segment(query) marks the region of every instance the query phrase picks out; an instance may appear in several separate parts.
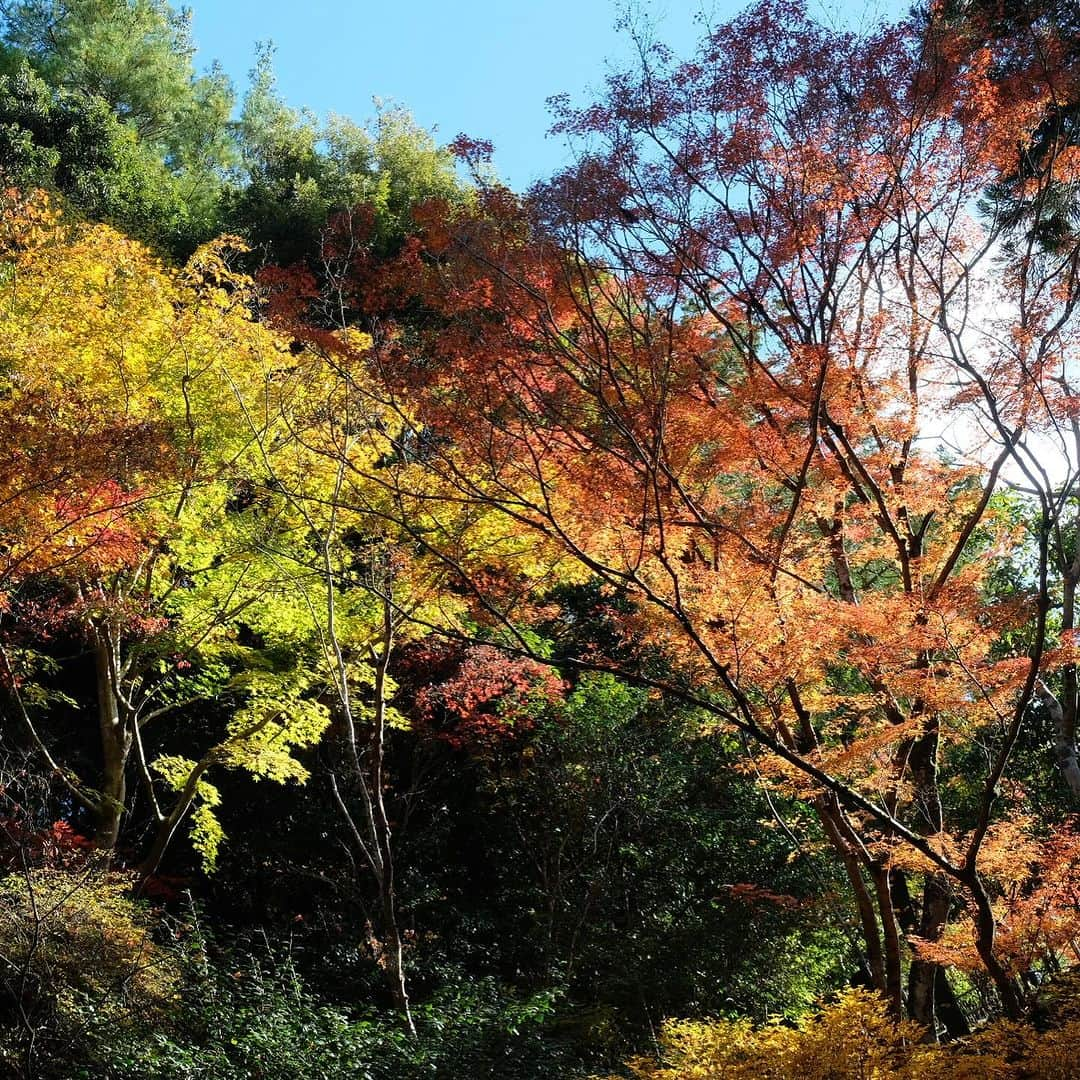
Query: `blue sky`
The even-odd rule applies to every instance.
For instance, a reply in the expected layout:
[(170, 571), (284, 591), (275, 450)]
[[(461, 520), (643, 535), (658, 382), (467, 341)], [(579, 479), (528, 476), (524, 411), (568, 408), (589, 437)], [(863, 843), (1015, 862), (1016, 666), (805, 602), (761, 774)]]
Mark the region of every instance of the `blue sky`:
[[(552, 95), (567, 91), (575, 101), (588, 101), (589, 89), (601, 86), (607, 61), (617, 63), (628, 56), (629, 40), (614, 29), (620, 5), (613, 0), (415, 0), (397, 4), (383, 0), (190, 0), (200, 68), (216, 58), (241, 88), (253, 63), (256, 41), (272, 41), (276, 47), (275, 65), (282, 94), (291, 105), (306, 105), (322, 116), (331, 111), (362, 121), (373, 115), (373, 98), (389, 99), (409, 109), (420, 123), (445, 143), (461, 132), (496, 143), (495, 165), (501, 177), (518, 190), (553, 171), (566, 158), (559, 140), (545, 136), (551, 122), (544, 102)], [(720, 23), (746, 6), (737, 0), (636, 0), (658, 27), (658, 36), (681, 53), (689, 53), (701, 31), (701, 17)], [(832, 22), (857, 26), (907, 9), (899, 0), (811, 0), (811, 10)]]

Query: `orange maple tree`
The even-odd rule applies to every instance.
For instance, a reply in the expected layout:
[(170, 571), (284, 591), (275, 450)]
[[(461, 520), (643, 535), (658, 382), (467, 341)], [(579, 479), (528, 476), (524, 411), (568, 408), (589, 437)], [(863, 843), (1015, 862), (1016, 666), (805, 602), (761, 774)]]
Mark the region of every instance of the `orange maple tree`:
[[(424, 491), (394, 490), (400, 526), (459, 573), (482, 615), (513, 631), (517, 606), (539, 576), (485, 575), (416, 521), (417, 505), (494, 507), (553, 572), (592, 578), (632, 602), (626, 634), (666, 659), (667, 669), (590, 654), (568, 665), (610, 670), (696, 705), (748, 738), (765, 783), (812, 804), (850, 879), (874, 985), (931, 1031), (948, 986), (941, 973), (948, 925), (963, 924), (966, 954), (989, 976), (1008, 1014), (1024, 1009), (1023, 973), (1035, 957), (1014, 945), (1040, 906), (1013, 902), (1003, 866), (1018, 834), (1025, 793), (1007, 772), (1021, 734), (1041, 709), (1057, 723), (1058, 760), (1076, 795), (1074, 597), (1079, 572), (1071, 514), (1078, 458), (1075, 318), (1080, 245), (1044, 250), (980, 204), (1054, 101), (1080, 78), (1049, 45), (1003, 75), (993, 57), (930, 17), (855, 36), (814, 25), (796, 3), (766, 2), (710, 34), (689, 63), (643, 44), (639, 70), (611, 77), (604, 100), (582, 111), (563, 106), (558, 126), (582, 146), (578, 163), (522, 200), (489, 185), (466, 212), (434, 205), (419, 213), (420, 234), (379, 277), (377, 343), (370, 356), (386, 409), (400, 408), (402, 449), (427, 466)], [(1064, 855), (1031, 835), (1020, 875), (1025, 882), (1052, 881)], [(1061, 153), (1033, 184), (1080, 180), (1075, 154)], [(1028, 570), (1025, 590), (1002, 595), (994, 575), (1011, 558)], [(941, 790), (943, 769), (963, 773), (970, 795), (961, 809)], [(1066, 585), (1064, 610), (1052, 607), (1057, 575)]]

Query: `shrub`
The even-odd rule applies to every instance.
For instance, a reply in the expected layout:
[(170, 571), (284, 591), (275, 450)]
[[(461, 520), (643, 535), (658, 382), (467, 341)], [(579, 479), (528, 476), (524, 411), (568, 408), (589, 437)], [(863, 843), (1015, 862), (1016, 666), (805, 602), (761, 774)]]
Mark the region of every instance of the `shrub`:
[(0, 1066), (31, 1072), (39, 1061), (63, 1057), (99, 1031), (122, 1032), (159, 1022), (176, 1006), (180, 975), (173, 952), (154, 943), (155, 920), (148, 907), (129, 899), (131, 881), (126, 877), (89, 868), (76, 871), (41, 869), (0, 878), (0, 1014)]

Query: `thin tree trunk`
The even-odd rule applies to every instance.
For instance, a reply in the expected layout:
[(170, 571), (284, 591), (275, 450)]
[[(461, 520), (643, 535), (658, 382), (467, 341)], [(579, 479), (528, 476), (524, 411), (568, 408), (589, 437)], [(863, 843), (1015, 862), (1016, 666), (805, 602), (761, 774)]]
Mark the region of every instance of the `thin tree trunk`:
[(1059, 769), (1074, 801), (1080, 802), (1080, 767), (1076, 742), (1076, 699), (1077, 693), (1075, 669), (1071, 665), (1065, 669), (1063, 680), (1063, 702), (1059, 700), (1041, 680), (1038, 685), (1038, 695), (1048, 713), (1054, 728), (1054, 749)]
[(388, 570), (386, 579), (373, 582), (373, 591), (382, 599), (382, 623), (379, 641), (371, 650), (374, 673), (373, 711), (370, 736), (361, 750), (350, 690), (348, 666), (336, 630), (335, 577), (330, 558), (328, 533), (323, 550), (327, 592), (327, 634), (335, 669), (335, 680), (344, 720), (348, 762), (361, 795), (363, 814), (363, 834), (340, 792), (334, 784), (335, 799), (377, 886), (380, 916), (378, 960), (394, 1003), (401, 1013), (410, 1036), (415, 1037), (416, 1031), (408, 994), (402, 937), (398, 920), (394, 870), (393, 831), (386, 809), (384, 793), (384, 771), (387, 720), (388, 670), (394, 645), (394, 612)]
[(852, 843), (847, 840), (837, 819), (842, 812), (833, 796), (823, 796), (816, 799), (815, 806), (830, 843), (840, 856), (853, 891), (866, 951), (867, 962), (875, 989), (887, 994), (887, 978), (880, 931), (873, 901), (863, 877), (861, 865)]
[(393, 611), (388, 598), (383, 599), (383, 634), (375, 667), (373, 734), (370, 750), (371, 760), (371, 801), (374, 828), (382, 869), (378, 879), (383, 924), (385, 969), (390, 991), (396, 1005), (403, 1015), (410, 1034), (416, 1034), (407, 988), (402, 939), (397, 916), (392, 839), (392, 831), (385, 805), (383, 772), (385, 757), (387, 673), (394, 642)]
[[(915, 788), (916, 829), (928, 838), (942, 832), (943, 816), (938, 785), (938, 761), (939, 735), (936, 717), (928, 717), (926, 729), (913, 743), (908, 762)], [(920, 958), (916, 952), (909, 973), (908, 1000), (909, 1016), (924, 1028), (927, 1041), (937, 1041), (936, 989), (938, 964)], [(952, 901), (952, 890), (947, 879), (941, 873), (928, 873), (925, 878), (918, 932), (920, 938), (931, 943), (939, 940), (946, 926)]]
[(871, 874), (874, 884), (881, 924), (884, 947), (885, 994), (894, 1017), (900, 1020), (903, 1016), (904, 1004), (902, 986), (901, 946), (888, 869), (879, 862), (872, 865)]
[[(1062, 692), (1060, 701), (1040, 679), (1037, 685), (1037, 694), (1047, 709), (1054, 728), (1054, 749), (1059, 768), (1074, 802), (1080, 802), (1080, 767), (1076, 742), (1077, 728), (1078, 694), (1077, 668), (1075, 664), (1067, 664), (1062, 671)], [(1059, 553), (1062, 587), (1061, 632), (1067, 632), (1076, 628), (1076, 592), (1080, 570), (1080, 548), (1073, 557), (1067, 560), (1065, 551)]]
[(170, 812), (159, 822), (153, 843), (139, 867), (139, 877), (142, 882), (157, 872), (166, 851), (182, 822), (189, 812), (197, 797), (199, 781), (204, 774), (215, 762), (215, 756), (211, 755), (196, 764), (189, 775)]
[(131, 734), (122, 714), (114, 680), (115, 664), (110, 652), (112, 645), (108, 635), (99, 633), (94, 649), (102, 762), (102, 779), (101, 796), (97, 809), (94, 839), (97, 846), (106, 851), (114, 851), (118, 842), (122, 819), (126, 804), (126, 770), (132, 746)]

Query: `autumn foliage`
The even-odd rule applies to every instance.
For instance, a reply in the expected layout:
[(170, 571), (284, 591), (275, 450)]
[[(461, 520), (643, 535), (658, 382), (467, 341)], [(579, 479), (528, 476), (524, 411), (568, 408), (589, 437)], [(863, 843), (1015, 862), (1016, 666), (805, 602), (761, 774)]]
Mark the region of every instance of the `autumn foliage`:
[[(124, 890), (147, 891), (179, 847), (207, 874), (228, 851), (225, 825), (245, 818), (243, 781), (322, 785), (311, 803), (290, 792), (288, 819), (321, 854), (304, 868), (306, 891), (331, 881), (329, 849), (344, 867), (338, 922), (319, 926), (340, 957), (364, 957), (412, 1043), (429, 1018), (411, 996), (413, 963), (454, 951), (416, 925), (459, 886), (422, 884), (401, 853), (428, 856), (458, 833), (439, 785), (470, 784), (463, 821), (494, 805), (493, 852), (516, 851), (521, 873), (499, 877), (481, 846), (466, 853), (472, 872), (528, 912), (544, 977), (581, 989), (590, 919), (622, 887), (618, 924), (653, 964), (651, 932), (674, 938), (694, 896), (738, 921), (749, 909), (786, 926), (828, 907), (836, 916), (836, 961), (868, 989), (843, 991), (810, 1019), (667, 1021), (657, 1054), (627, 1066), (639, 1077), (1070, 1076), (1076, 1019), (1043, 1023), (1044, 987), (1080, 957), (1080, 626), (1080, 376), (1077, 104), (1080, 76), (1074, 17), (1047, 0), (1027, 19), (956, 0), (858, 34), (816, 24), (797, 0), (762, 0), (680, 58), (642, 36), (636, 68), (611, 74), (594, 104), (555, 99), (556, 129), (577, 150), (573, 163), (523, 196), (493, 182), (486, 142), (462, 136), (447, 150), (474, 173), (471, 188), (451, 183), (446, 156), (405, 212), (402, 190), (339, 184), (317, 144), (359, 155), (352, 129), (316, 129), (274, 99), (268, 66), (246, 122), (282, 128), (251, 205), (279, 188), (309, 211), (282, 267), (230, 234), (200, 246), (177, 268), (106, 224), (77, 221), (45, 193), (5, 190), (0, 205), (0, 682), (4, 726), (44, 771), (47, 809), (5, 829), (14, 875), (0, 882), (0, 933), (58, 1016), (72, 1009), (46, 976), (107, 996), (64, 964), (100, 963), (152, 1012), (168, 1008), (175, 980), (141, 964), (149, 918)], [(643, 929), (632, 896), (665, 841), (641, 836), (666, 821), (672, 791), (691, 802), (665, 914)], [(86, 871), (85, 932), (51, 925), (69, 907), (61, 876)], [(748, 834), (712, 812), (737, 789), (760, 802)], [(697, 848), (736, 837), (738, 866), (701, 869)], [(468, 911), (456, 922), (465, 954), (486, 916)], [(608, 761), (604, 739), (642, 750), (639, 761)], [(529, 829), (565, 803), (565, 819), (539, 840)], [(644, 986), (633, 986), (641, 1031), (654, 1025)], [(699, 760), (724, 763), (704, 781)]]
[(989, 1077), (1011, 1080), (1039, 1077), (1048, 1080), (1065, 1080), (1075, 1074), (1074, 1042), (1079, 1032), (1075, 1019), (1044, 1029), (1001, 1021), (968, 1040), (945, 1047), (923, 1045), (917, 1026), (891, 1018), (883, 1002), (865, 991), (848, 990), (796, 1027), (778, 1024), (755, 1028), (746, 1021), (714, 1022), (671, 1022), (664, 1028), (661, 1060), (645, 1058), (630, 1062), (631, 1074), (641, 1080), (688, 1080), (693, 1077), (738, 1080), (912, 1080), (929, 1076), (952, 1080), (981, 1080)]
[[(626, 629), (669, 662), (671, 675), (650, 675), (610, 658), (578, 657), (701, 707), (758, 746), (756, 769), (773, 790), (811, 803), (849, 873), (876, 986), (932, 1027), (937, 966), (957, 947), (992, 978), (1008, 1012), (1020, 1013), (1025, 995), (1016, 978), (1053, 920), (1051, 898), (1025, 902), (1053, 880), (1063, 854), (1034, 836), (1006, 874), (1027, 809), (1022, 786), (1006, 783), (1014, 748), (1037, 707), (1055, 708), (1049, 684), (1066, 679), (1065, 732), (1075, 729), (1073, 616), (1052, 620), (1049, 600), (1061, 567), (1072, 567), (1071, 505), (1058, 477), (1076, 462), (1067, 427), (1074, 410), (1076, 245), (1049, 252), (1014, 234), (979, 202), (1016, 164), (1017, 140), (1036, 131), (1057, 96), (1075, 92), (1077, 74), (1053, 48), (1011, 59), (1008, 71), (941, 20), (901, 23), (861, 38), (816, 26), (794, 4), (764, 3), (707, 37), (695, 59), (680, 63), (659, 48), (644, 51), (641, 71), (611, 77), (605, 98), (585, 110), (562, 109), (558, 127), (586, 147), (576, 165), (521, 200), (500, 188), (482, 189), (473, 208), (417, 213), (422, 232), (390, 272), (410, 287), (424, 314), (405, 330), (386, 319), (372, 360), (394, 396), (435, 433), (423, 462), (451, 498), (498, 513), (556, 573), (591, 576), (632, 602)], [(455, 563), (499, 619), (512, 624), (522, 589), (490, 590), (467, 564)], [(1002, 593), (996, 582), (1015, 559), (1031, 562), (1031, 593)], [(1075, 153), (1063, 150), (1031, 183), (1074, 183)], [(942, 788), (970, 766), (971, 748), (987, 748), (961, 805)], [(909, 987), (902, 992), (904, 937), (913, 951)], [(415, 541), (454, 558), (416, 528)], [(1025, 488), (1030, 510), (1005, 492)]]

